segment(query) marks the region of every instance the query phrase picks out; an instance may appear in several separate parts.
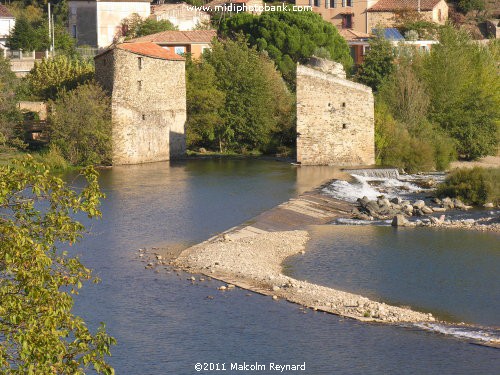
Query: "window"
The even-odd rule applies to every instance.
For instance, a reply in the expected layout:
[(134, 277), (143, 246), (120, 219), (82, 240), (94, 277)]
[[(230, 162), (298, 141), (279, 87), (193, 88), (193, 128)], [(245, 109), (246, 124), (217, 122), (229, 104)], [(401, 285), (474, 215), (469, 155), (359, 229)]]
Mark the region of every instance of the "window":
[(342, 28), (344, 28), (351, 29), (353, 26), (353, 19), (352, 21), (353, 15), (351, 14), (343, 14), (342, 17)]
[(144, 114), (142, 114), (142, 120), (146, 120), (146, 115)]
[(342, 105), (343, 108), (347, 107), (346, 106), (346, 102), (343, 102)]
[(330, 6), (330, 8), (336, 8), (337, 6), (337, 0), (329, 0)]
[(343, 129), (347, 129), (347, 127), (348, 127), (346, 123), (343, 123), (342, 126)]
[(184, 54), (185, 52), (185, 47), (183, 46), (176, 46), (174, 49), (176, 54)]
[(314, 0), (314, 6), (316, 7), (320, 7), (321, 3), (321, 0)]
[(441, 22), (442, 20), (442, 12), (440, 8), (438, 11), (438, 21)]
[(138, 91), (142, 91), (142, 81), (140, 80), (136, 82), (138, 82)]
[(77, 36), (77, 28), (76, 24), (74, 25), (72, 25), (72, 35), (75, 39)]
[(142, 70), (143, 66), (143, 59), (142, 57), (138, 57), (138, 69), (141, 70)]
[(369, 52), (370, 48), (370, 46), (368, 45), (364, 45), (363, 48), (363, 55), (365, 55)]
[(345, 7), (346, 5), (346, 0), (342, 0), (342, 7)]
[(353, 0), (346, 0), (348, 8), (349, 7), (353, 7)]

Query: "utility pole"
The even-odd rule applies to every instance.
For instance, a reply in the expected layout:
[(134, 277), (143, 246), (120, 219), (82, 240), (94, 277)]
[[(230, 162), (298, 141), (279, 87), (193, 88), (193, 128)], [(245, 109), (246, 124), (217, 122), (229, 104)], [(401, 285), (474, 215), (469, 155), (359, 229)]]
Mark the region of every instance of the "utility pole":
[(51, 21), (52, 17), (51, 16), (51, 5), (49, 1), (48, 3), (48, 16), (49, 40), (49, 49), (52, 53), (52, 36), (51, 25)]

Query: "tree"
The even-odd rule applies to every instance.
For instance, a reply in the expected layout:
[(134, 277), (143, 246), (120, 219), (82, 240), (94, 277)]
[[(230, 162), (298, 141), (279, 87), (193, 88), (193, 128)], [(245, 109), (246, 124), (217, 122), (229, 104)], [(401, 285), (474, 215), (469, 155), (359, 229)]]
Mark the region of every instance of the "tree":
[(394, 54), (391, 42), (381, 36), (373, 38), (370, 42), (370, 49), (365, 58), (363, 63), (361, 64), (357, 73), (357, 77), (358, 81), (371, 87), (373, 90), (377, 91), (379, 87), (384, 81), (394, 70)]
[(76, 58), (71, 58), (63, 55), (59, 55), (52, 58), (44, 59), (40, 62), (35, 62), (35, 66), (26, 77), (29, 86), (32, 94), (44, 100), (55, 99), (61, 90), (70, 90), (92, 79), (94, 72), (94, 66), (91, 62)]
[(162, 20), (158, 21), (154, 19), (144, 19), (136, 13), (134, 13), (122, 21), (121, 28), (119, 36), (125, 37), (125, 39), (130, 39), (144, 36), (153, 34), (164, 31), (173, 30), (177, 29), (170, 21), (166, 20)]
[(15, 138), (16, 134), (15, 129), (20, 120), (20, 113), (17, 108), (16, 92), (17, 82), (16, 76), (11, 70), (9, 61), (0, 56), (0, 140), (0, 146), (6, 143), (8, 143)]
[[(7, 42), (10, 49), (18, 50), (22, 49), (25, 51), (41, 50), (46, 41), (44, 39), (32, 24), (28, 20), (24, 18), (16, 19), (16, 23), (13, 30), (10, 35)], [(48, 35), (46, 39), (48, 40)]]
[(459, 1), (454, 1), (458, 4), (458, 9), (465, 14), (473, 10), (480, 11), (484, 10), (485, 8), (485, 1), (483, 0), (457, 0)]
[(219, 28), (220, 34), (233, 37), (242, 32), (248, 39), (249, 45), (256, 46), (259, 51), (266, 51), (274, 61), (288, 83), (294, 85), (296, 63), (305, 60), (313, 55), (318, 48), (322, 48), (328, 52), (328, 58), (342, 63), (348, 72), (352, 65), (352, 59), (346, 42), (339, 34), (337, 30), (331, 23), (324, 21), (320, 15), (312, 12), (265, 12), (258, 16), (254, 16), (248, 13), (240, 13), (234, 16), (222, 20)]
[(434, 46), (429, 55), (424, 62), (424, 77), (430, 97), (429, 120), (437, 124), (452, 137), (458, 141), (458, 153), (468, 159), (474, 159), (487, 155), (496, 153), (499, 141), (498, 132), (500, 113), (500, 78), (494, 51), (495, 46), (488, 48), (473, 42), (465, 31), (456, 30), (449, 26), (442, 29), (440, 35), (440, 43)]
[(166, 20), (161, 20), (157, 21), (153, 19), (148, 18), (139, 24), (135, 32), (137, 38), (138, 37), (145, 36), (165, 31), (171, 30), (175, 30), (177, 29), (170, 21)]
[(221, 148), (221, 145), (217, 142), (223, 138), (223, 120), (221, 116), (225, 98), (224, 93), (216, 87), (217, 79), (215, 69), (209, 63), (204, 60), (198, 61), (188, 58), (186, 65), (186, 75), (187, 111), (186, 134), (188, 147), (202, 146), (212, 148)]
[(57, 146), (64, 158), (74, 165), (110, 164), (111, 160), (111, 110), (110, 99), (100, 87), (93, 83), (86, 83), (71, 91), (63, 93), (60, 97), (53, 102), (53, 112), (49, 119), (51, 143)]
[(214, 67), (217, 79), (217, 88), (225, 94), (225, 100), (222, 112), (223, 124), (220, 134), (219, 144), (221, 149), (225, 149), (241, 151), (257, 149), (263, 151), (267, 149), (271, 142), (271, 137), (278, 125), (278, 117), (285, 114), (280, 113), (281, 104), (277, 103), (276, 91), (280, 91), (281, 99), (292, 103), (292, 97), (270, 59), (257, 51), (255, 47), (251, 48), (240, 38), (235, 41), (229, 40), (222, 42), (215, 42), (211, 51), (208, 51), (204, 57), (208, 63)]
[(52, 176), (46, 167), (29, 158), (9, 166), (0, 166), (0, 373), (5, 374), (82, 374), (91, 365), (98, 373), (113, 374), (114, 370), (106, 363), (105, 358), (115, 340), (106, 333), (103, 324), (93, 335), (82, 319), (72, 314), (73, 300), (70, 293), (77, 293), (84, 281), (95, 280), (91, 271), (84, 266), (77, 257), (69, 256), (65, 248), (81, 239), (85, 227), (73, 218), (73, 213), (84, 212), (91, 218), (100, 216), (99, 201), (103, 196), (98, 187), (96, 172), (88, 167), (82, 173), (88, 184), (80, 193), (69, 190), (61, 179)]

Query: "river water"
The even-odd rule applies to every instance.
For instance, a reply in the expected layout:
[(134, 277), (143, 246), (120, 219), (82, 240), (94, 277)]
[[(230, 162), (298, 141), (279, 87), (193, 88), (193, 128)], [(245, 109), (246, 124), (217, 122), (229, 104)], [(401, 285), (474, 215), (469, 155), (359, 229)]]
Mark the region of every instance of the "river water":
[[(219, 282), (211, 281), (191, 285), (186, 275), (163, 270), (158, 274), (144, 268), (144, 263), (137, 260), (137, 249), (158, 244), (170, 246), (188, 246), (251, 218), (257, 214), (335, 175), (335, 170), (328, 168), (297, 168), (285, 163), (260, 160), (193, 160), (182, 162), (120, 167), (102, 171), (101, 186), (107, 196), (102, 205), (103, 218), (92, 225), (91, 232), (75, 249), (102, 280), (98, 285), (86, 285), (77, 299), (75, 309), (93, 328), (104, 320), (108, 330), (119, 341), (110, 360), (118, 374), (214, 374), (218, 372), (196, 372), (194, 366), (198, 362), (227, 363), (257, 363), (269, 366), (270, 362), (285, 364), (306, 363), (306, 374), (496, 374), (500, 364), (499, 350), (474, 345), (451, 336), (435, 334), (412, 326), (402, 327), (361, 323), (309, 310), (305, 312), (296, 305), (240, 290), (223, 293), (216, 290)], [(414, 304), (380, 286), (365, 288), (368, 282), (358, 284), (366, 291), (403, 303)], [(456, 314), (462, 319), (457, 301), (444, 305), (444, 311)], [(355, 275), (363, 265), (354, 259), (346, 264)], [(490, 293), (481, 282), (471, 287), (472, 293)], [(387, 233), (368, 233), (374, 242), (382, 240)], [(493, 317), (488, 313), (482, 318), (488, 324)], [(320, 280), (327, 282), (336, 280), (333, 275)], [(318, 277), (332, 272), (323, 268)], [(261, 371), (254, 373), (264, 374), (276, 372)], [(248, 373), (229, 371), (219, 373)]]

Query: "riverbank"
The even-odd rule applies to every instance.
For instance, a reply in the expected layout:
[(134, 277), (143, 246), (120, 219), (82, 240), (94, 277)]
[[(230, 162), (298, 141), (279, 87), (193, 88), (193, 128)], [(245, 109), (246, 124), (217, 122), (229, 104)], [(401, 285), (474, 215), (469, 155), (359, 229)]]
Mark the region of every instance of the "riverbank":
[(393, 306), (371, 300), (365, 297), (291, 278), (282, 273), (282, 263), (287, 257), (304, 252), (309, 236), (306, 229), (308, 225), (325, 224), (335, 219), (350, 217), (354, 204), (321, 195), (320, 188), (280, 205), (254, 218), (248, 224), (235, 227), (202, 243), (184, 250), (171, 264), (190, 273), (203, 275), (223, 281), (228, 284), (227, 289), (235, 285), (255, 292), (296, 303), (315, 310), (322, 311), (363, 321), (394, 323), (435, 321), (434, 317), (430, 314), (413, 311), (409, 308)]

